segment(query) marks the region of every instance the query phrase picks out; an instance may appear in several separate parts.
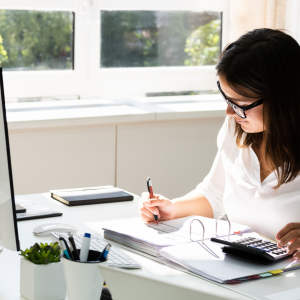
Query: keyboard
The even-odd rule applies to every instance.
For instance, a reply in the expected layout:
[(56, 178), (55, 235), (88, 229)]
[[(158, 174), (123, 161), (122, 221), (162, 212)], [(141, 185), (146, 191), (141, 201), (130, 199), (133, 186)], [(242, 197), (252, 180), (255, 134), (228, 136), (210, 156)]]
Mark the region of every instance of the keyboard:
[(211, 241), (223, 244), (230, 247), (228, 248), (223, 248), (223, 252), (238, 255), (247, 254), (248, 258), (250, 258), (252, 253), (255, 259), (260, 257), (263, 260), (267, 261), (272, 262), (291, 256), (293, 254), (288, 254), (287, 247), (278, 248), (276, 243), (256, 234), (255, 237), (253, 233), (245, 233), (242, 238), (237, 236), (232, 236), (230, 241), (226, 241), (221, 239), (213, 238), (212, 237)]
[[(134, 260), (128, 256), (120, 250), (113, 246), (112, 246), (108, 256), (108, 263), (107, 261), (108, 266), (123, 268), (131, 269), (134, 268), (141, 268), (141, 266)], [(90, 249), (93, 250), (97, 251), (102, 252), (107, 243), (103, 238), (95, 237), (91, 235)], [(64, 237), (67, 242), (68, 242), (68, 237), (69, 237), (67, 233), (57, 232), (51, 232), (51, 235), (55, 241), (59, 241), (59, 237)], [(74, 239), (77, 249), (81, 249), (81, 244), (83, 236), (82, 234), (78, 233), (74, 234), (73, 235)]]

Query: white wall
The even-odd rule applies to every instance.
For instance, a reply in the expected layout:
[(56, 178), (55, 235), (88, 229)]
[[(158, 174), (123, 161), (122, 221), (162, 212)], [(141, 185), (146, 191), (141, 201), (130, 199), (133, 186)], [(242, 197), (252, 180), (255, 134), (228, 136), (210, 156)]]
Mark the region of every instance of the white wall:
[(217, 146), (216, 141), (217, 135), (224, 121), (224, 118), (211, 118), (207, 119), (200, 119), (176, 121), (149, 123), (137, 125), (124, 125), (118, 126), (117, 137), (117, 186), (128, 190), (140, 195), (144, 191), (146, 191), (146, 179), (148, 176), (152, 179), (154, 192), (165, 196), (171, 198), (182, 196), (196, 187), (196, 185), (202, 181), (209, 171), (217, 151)]
[(57, 189), (106, 185), (115, 185), (115, 154), (116, 126), (95, 126), (93, 127), (74, 127), (53, 129), (33, 130), (9, 131), (10, 147), (12, 163), (14, 186), (16, 194), (24, 194), (46, 192), (52, 189)]
[(160, 193), (171, 198), (182, 195), (193, 189), (205, 176), (209, 171), (217, 150), (216, 137), (225, 118), (208, 118), (172, 121), (138, 122), (120, 125), (108, 125), (64, 127), (55, 129), (48, 129), (9, 130), (10, 143), (14, 183), (16, 194), (24, 194), (46, 192), (52, 189), (56, 189), (108, 185), (114, 185), (137, 194), (146, 191), (146, 179), (149, 175), (153, 182), (155, 193)]

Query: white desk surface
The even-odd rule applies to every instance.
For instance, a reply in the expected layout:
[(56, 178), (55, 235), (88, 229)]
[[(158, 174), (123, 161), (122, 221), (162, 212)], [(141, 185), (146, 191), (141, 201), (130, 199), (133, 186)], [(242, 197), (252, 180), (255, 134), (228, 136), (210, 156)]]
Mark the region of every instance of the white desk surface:
[[(62, 217), (49, 218), (18, 222), (19, 236), (22, 250), (29, 247), (36, 242), (51, 242), (50, 237), (37, 237), (33, 235), (32, 230), (37, 225), (48, 223), (64, 223), (72, 225), (82, 231), (94, 234), (103, 232), (101, 229), (104, 224), (108, 224), (114, 222), (128, 223), (138, 217), (138, 201), (139, 197), (135, 196), (134, 201), (106, 204), (91, 205), (74, 207), (69, 207), (50, 198), (50, 193), (16, 196), (21, 197), (63, 213)], [(245, 300), (250, 298), (213, 283), (209, 281), (200, 279), (191, 275), (177, 271), (173, 269), (131, 252), (122, 250), (139, 262), (144, 267), (139, 270), (124, 270), (124, 272), (134, 272), (140, 276), (154, 278), (162, 282), (171, 282), (195, 290), (199, 293), (199, 299), (201, 299), (201, 295), (207, 294), (211, 295), (210, 299), (220, 299), (220, 298), (236, 300), (236, 299)], [(20, 274), (20, 258), (17, 252), (10, 251), (4, 248), (0, 255), (0, 300), (8, 300), (25, 299), (19, 295)], [(270, 294), (270, 288), (276, 292), (276, 286), (281, 283), (286, 284), (289, 288), (289, 282), (300, 279), (300, 272), (297, 271), (295, 276), (291, 275), (289, 277), (283, 276), (280, 281), (281, 275), (273, 278), (265, 279), (244, 283), (238, 286), (242, 293), (246, 290), (253, 288), (255, 291), (259, 285), (262, 290), (266, 287), (263, 295)]]

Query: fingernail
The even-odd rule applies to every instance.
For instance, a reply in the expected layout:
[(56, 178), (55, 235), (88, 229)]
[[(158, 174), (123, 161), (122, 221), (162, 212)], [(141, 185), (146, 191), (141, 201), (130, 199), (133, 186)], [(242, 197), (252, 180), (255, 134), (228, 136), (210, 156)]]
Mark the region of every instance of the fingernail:
[(159, 213), (157, 209), (155, 209), (154, 212), (154, 214), (158, 215)]
[(147, 204), (145, 205), (150, 205), (152, 203), (148, 201), (143, 203)]

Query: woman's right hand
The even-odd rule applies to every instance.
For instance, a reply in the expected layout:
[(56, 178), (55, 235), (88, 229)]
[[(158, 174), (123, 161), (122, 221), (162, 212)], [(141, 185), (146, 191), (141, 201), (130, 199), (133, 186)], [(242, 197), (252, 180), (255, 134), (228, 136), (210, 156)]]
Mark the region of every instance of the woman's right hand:
[(172, 201), (165, 197), (161, 195), (157, 194), (155, 194), (153, 199), (150, 199), (150, 194), (147, 192), (143, 192), (145, 193), (142, 193), (140, 201), (139, 206), (140, 215), (143, 221), (147, 223), (153, 223), (155, 222), (153, 214), (157, 215), (159, 221), (174, 219), (175, 213), (175, 205)]

